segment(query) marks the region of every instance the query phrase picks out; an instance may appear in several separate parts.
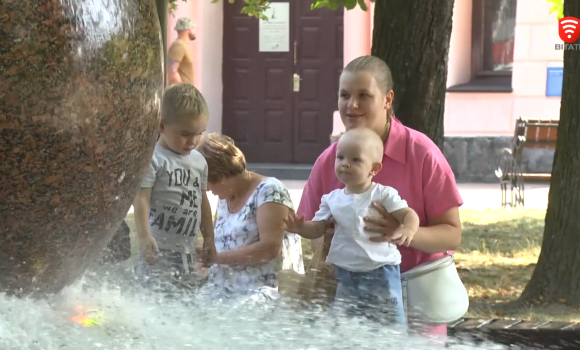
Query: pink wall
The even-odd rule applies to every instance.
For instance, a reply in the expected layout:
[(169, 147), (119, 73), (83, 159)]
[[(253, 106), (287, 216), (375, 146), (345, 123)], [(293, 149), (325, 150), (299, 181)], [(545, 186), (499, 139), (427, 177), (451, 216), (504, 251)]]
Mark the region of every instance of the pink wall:
[[(521, 1), (517, 9), (516, 20), (516, 34), (512, 83), (513, 93), (447, 93), (446, 98), (445, 123), (445, 134), (449, 136), (502, 135), (512, 135), (516, 118), (521, 115), (532, 117), (547, 117), (558, 118), (559, 112), (560, 98), (545, 97), (547, 66), (549, 62), (561, 62), (563, 58), (563, 51), (554, 50), (554, 43), (562, 43), (558, 36), (557, 21), (549, 12), (550, 4), (544, 0), (526, 0), (525, 7)], [(469, 82), (471, 75), (471, 60), (472, 0), (457, 0), (454, 5), (453, 24), (450, 46), (447, 87)], [(365, 38), (372, 38), (372, 13), (364, 14), (358, 9), (345, 12), (345, 63), (349, 59), (370, 53), (372, 41)], [(337, 112), (335, 113), (333, 133), (337, 133), (345, 129)], [(361, 37), (366, 40), (356, 40)]]
[[(549, 13), (550, 5), (546, 0), (526, 0), (525, 6), (523, 1), (518, 2), (516, 17), (514, 60), (512, 79), (513, 93), (446, 93), (445, 135), (513, 135), (515, 120), (518, 116), (559, 118), (560, 98), (545, 97), (547, 69), (548, 62), (563, 62), (563, 51), (556, 51), (554, 43), (561, 43), (558, 34), (556, 18)], [(471, 0), (455, 1), (453, 24), (449, 58), (448, 86), (464, 83), (470, 80), (471, 42)]]
[[(554, 43), (561, 43), (557, 30), (557, 21), (549, 12), (550, 4), (545, 0), (526, 0), (524, 6), (521, 0), (517, 10), (512, 93), (447, 93), (445, 117), (445, 134), (449, 136), (472, 135), (512, 135), (516, 116), (524, 115), (534, 117), (559, 117), (560, 98), (549, 98), (545, 96), (546, 70), (549, 62), (562, 62), (564, 52), (554, 50)], [(180, 3), (174, 17), (169, 15), (168, 45), (175, 39), (176, 34), (173, 29), (176, 19), (181, 16), (188, 16), (197, 22), (197, 40), (191, 44), (195, 58), (196, 84), (201, 90), (208, 101), (211, 115), (208, 131), (220, 132), (222, 123), (222, 71), (223, 3), (219, 2), (214, 4), (208, 0), (190, 0)], [(455, 4), (449, 58), (448, 87), (470, 81), (471, 67), (471, 22), (472, 0), (456, 0)], [(371, 9), (366, 13), (358, 8), (344, 13), (344, 52), (345, 64), (358, 56), (370, 54), (372, 34), (374, 4), (366, 0)], [(337, 112), (335, 112), (333, 134), (344, 129)]]
[[(343, 51), (345, 65), (352, 60), (362, 55), (370, 54), (370, 50), (372, 39), (372, 31), (371, 27), (372, 23), (372, 15), (371, 11), (363, 11), (358, 6), (354, 9), (349, 11), (345, 10), (344, 15), (344, 53)], [(370, 1), (366, 0), (368, 6), (370, 6)]]

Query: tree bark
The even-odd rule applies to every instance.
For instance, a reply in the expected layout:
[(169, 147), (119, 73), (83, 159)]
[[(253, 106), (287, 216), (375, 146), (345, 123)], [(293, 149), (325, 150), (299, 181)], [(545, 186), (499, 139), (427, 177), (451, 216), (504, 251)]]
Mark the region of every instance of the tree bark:
[(167, 73), (166, 69), (167, 63), (167, 36), (168, 14), (168, 0), (156, 0), (156, 7), (158, 12), (158, 16), (160, 24), (162, 41), (163, 45), (163, 61), (162, 66), (163, 64), (164, 80), (164, 86), (168, 85), (167, 84)]
[(442, 149), (443, 145), (444, 129), (443, 123), (447, 75), (447, 67), (454, 0), (377, 0), (374, 12), (374, 25), (372, 47), (372, 55), (383, 59), (390, 67), (393, 75), (395, 96), (394, 101), (394, 111), (396, 116), (404, 125), (424, 133), (429, 137)]
[[(580, 221), (578, 217), (580, 210), (580, 110), (580, 79), (580, 50), (565, 50), (564, 55), (564, 73), (558, 136), (553, 165), (543, 240), (540, 256), (531, 278), (519, 300), (525, 302), (540, 300), (550, 303), (564, 303), (574, 307), (580, 306)], [(564, 1), (564, 16), (580, 17), (580, 1)]]

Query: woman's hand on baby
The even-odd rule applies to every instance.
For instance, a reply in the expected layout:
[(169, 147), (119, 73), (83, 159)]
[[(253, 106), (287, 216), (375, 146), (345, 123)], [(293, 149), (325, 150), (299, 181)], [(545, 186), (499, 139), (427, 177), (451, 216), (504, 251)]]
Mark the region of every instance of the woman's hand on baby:
[(284, 221), (286, 226), (286, 230), (289, 232), (296, 233), (300, 233), (302, 230), (304, 226), (304, 215), (303, 215), (299, 217), (294, 213), (290, 213), (286, 219)]
[(385, 208), (379, 204), (373, 203), (373, 207), (380, 213), (382, 217), (365, 217), (364, 220), (366, 223), (365, 230), (381, 234), (381, 236), (373, 237), (370, 238), (370, 241), (378, 243), (382, 243), (386, 242), (393, 243), (394, 236), (399, 230), (404, 229), (397, 219), (393, 215), (389, 214)]
[(336, 222), (334, 218), (332, 217), (331, 217), (326, 221), (325, 235), (331, 237), (334, 235), (335, 231), (335, 224)]

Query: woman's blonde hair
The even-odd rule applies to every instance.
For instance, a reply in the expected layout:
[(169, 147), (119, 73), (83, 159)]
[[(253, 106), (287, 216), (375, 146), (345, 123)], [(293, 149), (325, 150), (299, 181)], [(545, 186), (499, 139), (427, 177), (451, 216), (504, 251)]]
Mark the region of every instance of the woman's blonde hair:
[(243, 173), (246, 169), (246, 161), (244, 156), (240, 149), (235, 146), (233, 139), (225, 135), (214, 133), (209, 133), (203, 135), (196, 149), (205, 157), (208, 165), (208, 182), (215, 183), (225, 178), (229, 178)]
[[(364, 71), (370, 73), (375, 79), (379, 88), (384, 95), (386, 95), (394, 89), (394, 85), (391, 71), (386, 62), (377, 57), (368, 55), (356, 58), (347, 64), (343, 71), (353, 72)], [(392, 106), (387, 112), (387, 118), (394, 114)]]

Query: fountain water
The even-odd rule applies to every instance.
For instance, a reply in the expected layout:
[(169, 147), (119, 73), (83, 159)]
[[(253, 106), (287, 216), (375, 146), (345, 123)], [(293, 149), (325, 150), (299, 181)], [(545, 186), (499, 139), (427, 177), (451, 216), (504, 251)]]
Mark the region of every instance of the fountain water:
[[(0, 349), (6, 350), (101, 349), (141, 349), (145, 350), (186, 349), (222, 350), (267, 349), (318, 350), (407, 348), (430, 349), (435, 347), (426, 338), (404, 338), (392, 330), (367, 322), (329, 317), (318, 307), (296, 310), (296, 306), (285, 306), (281, 303), (269, 304), (242, 303), (234, 306), (216, 301), (210, 301), (194, 293), (176, 289), (167, 294), (153, 292), (140, 289), (134, 282), (131, 270), (118, 269), (114, 270), (87, 273), (82, 279), (55, 295), (43, 300), (21, 299), (0, 295)], [(480, 344), (477, 349), (504, 349), (498, 345)], [(456, 345), (455, 349), (474, 349), (469, 345)]]

